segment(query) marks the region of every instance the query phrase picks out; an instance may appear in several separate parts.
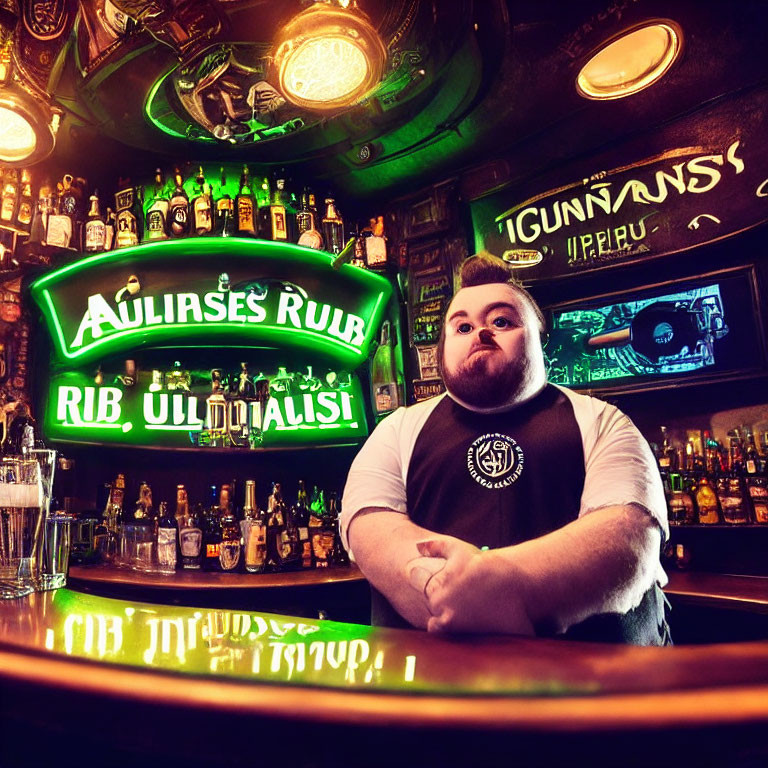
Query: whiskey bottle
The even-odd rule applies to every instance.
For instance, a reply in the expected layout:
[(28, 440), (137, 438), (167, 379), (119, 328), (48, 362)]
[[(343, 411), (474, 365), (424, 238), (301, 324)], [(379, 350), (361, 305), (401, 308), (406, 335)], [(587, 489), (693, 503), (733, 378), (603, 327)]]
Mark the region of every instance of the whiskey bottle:
[(299, 479), (298, 486), (297, 499), (291, 511), (296, 526), (298, 530), (298, 534), (300, 549), (300, 566), (302, 570), (306, 569), (310, 569), (314, 567), (312, 552), (312, 546), (309, 533), (309, 521), (310, 517), (309, 500), (304, 481)]
[(322, 233), (326, 251), (335, 254), (339, 254), (344, 247), (344, 223), (342, 218), (336, 207), (335, 200), (329, 196), (325, 201), (325, 213), (322, 220)]
[(19, 228), (26, 231), (30, 231), (34, 207), (34, 202), (32, 192), (32, 185), (30, 173), (28, 169), (23, 169), (21, 173), (21, 183), (19, 203), (16, 215), (16, 223)]
[(716, 524), (720, 523), (720, 512), (718, 500), (718, 496), (707, 475), (703, 475), (698, 484), (695, 500), (698, 511), (698, 521), (702, 524)]
[(225, 572), (233, 572), (237, 570), (241, 560), (242, 541), (240, 527), (234, 513), (229, 486), (223, 485), (221, 491), (220, 501), (221, 541), (219, 555), (221, 570)]
[(94, 190), (94, 194), (90, 196), (90, 209), (85, 224), (84, 250), (87, 252), (101, 252), (105, 250), (106, 238), (106, 227), (105, 222), (100, 213), (99, 206), (98, 190)]
[(188, 570), (199, 570), (201, 566), (201, 560), (203, 540), (203, 533), (200, 526), (203, 518), (202, 504), (198, 504), (193, 508), (187, 508), (187, 513), (179, 528), (179, 536), (182, 568)]
[(275, 179), (274, 189), (271, 188), (268, 179), (264, 178), (263, 188), (266, 193), (266, 199), (265, 204), (259, 208), (260, 226), (260, 232), (262, 237), (277, 241), (286, 242), (288, 238), (288, 227), (286, 217), (286, 207), (284, 201), (284, 191), (285, 179), (279, 177)]
[(716, 484), (718, 499), (720, 503), (723, 521), (729, 524), (746, 524), (750, 521), (747, 497), (745, 491), (744, 485), (741, 479), (740, 472), (734, 470), (727, 475), (719, 477)]
[(309, 199), (310, 193), (306, 187), (301, 195), (300, 206), (296, 214), (296, 225), (299, 238), (306, 232), (313, 230), (317, 230), (317, 224), (316, 211), (312, 211), (309, 205)]
[(174, 180), (175, 186), (170, 200), (169, 211), (170, 232), (171, 236), (176, 238), (186, 236), (189, 232), (190, 223), (189, 218), (189, 199), (184, 187), (183, 179), (180, 169), (176, 167), (174, 173)]
[(248, 573), (263, 573), (267, 563), (267, 526), (263, 515), (256, 502), (256, 483), (252, 480), (246, 480), (245, 487), (244, 519), (242, 523), (243, 536), (245, 544), (245, 568)]
[(166, 186), (161, 168), (157, 168), (155, 174), (155, 184), (152, 201), (146, 213), (145, 237), (147, 241), (156, 241), (168, 239), (168, 222), (170, 207), (170, 201), (166, 193)]
[(137, 190), (131, 186), (126, 186), (116, 193), (116, 248), (135, 246), (140, 242), (140, 227), (135, 211), (135, 207), (138, 199)]
[(671, 445), (669, 438), (668, 431), (666, 426), (661, 426), (660, 428), (662, 435), (662, 445), (659, 452), (658, 460), (659, 466), (662, 471), (673, 472), (676, 468), (676, 459), (674, 450)]
[(239, 190), (235, 200), (235, 206), (237, 218), (237, 233), (242, 236), (246, 236), (255, 237), (257, 233), (255, 213), (255, 204), (254, 197), (252, 193), (249, 171), (247, 165), (244, 165), (240, 180)]
[(178, 533), (178, 526), (175, 516), (170, 513), (167, 502), (163, 501), (159, 503), (157, 527), (157, 549), (159, 570), (163, 573), (174, 573), (177, 565)]
[(237, 234), (237, 223), (235, 215), (235, 205), (233, 200), (226, 190), (227, 182), (225, 169), (222, 165), (219, 187), (219, 196), (216, 203), (216, 233), (223, 237), (228, 237)]
[(213, 225), (212, 218), (212, 202), (207, 182), (201, 165), (196, 178), (196, 183), (198, 187), (197, 194), (192, 201), (191, 205), (193, 218), (193, 228), (196, 235), (204, 235), (209, 234), (212, 230)]
[(267, 569), (273, 571), (280, 571), (281, 559), (281, 539), (285, 523), (285, 507), (282, 496), (280, 483), (273, 482), (272, 493), (269, 497), (267, 511)]
[(211, 485), (209, 489), (209, 504), (206, 510), (203, 537), (203, 566), (205, 570), (217, 571), (221, 569), (220, 557), (221, 529), (219, 510), (220, 499), (217, 485)]
[(372, 403), (376, 414), (381, 415), (394, 410), (401, 405), (391, 334), (391, 326), (389, 321), (385, 321), (382, 325), (380, 342), (374, 354), (371, 366)]

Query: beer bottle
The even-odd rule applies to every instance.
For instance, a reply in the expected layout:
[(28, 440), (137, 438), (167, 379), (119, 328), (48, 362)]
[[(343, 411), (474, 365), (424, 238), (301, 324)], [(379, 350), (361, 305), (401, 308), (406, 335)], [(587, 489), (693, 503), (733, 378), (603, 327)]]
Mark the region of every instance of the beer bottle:
[(376, 414), (381, 415), (396, 409), (401, 405), (391, 334), (391, 326), (389, 321), (385, 321), (382, 325), (380, 342), (374, 354), (371, 367), (372, 401)]
[(189, 232), (189, 200), (185, 190), (182, 175), (180, 169), (176, 167), (174, 173), (174, 180), (175, 186), (170, 200), (169, 209), (170, 233), (172, 237), (185, 237)]

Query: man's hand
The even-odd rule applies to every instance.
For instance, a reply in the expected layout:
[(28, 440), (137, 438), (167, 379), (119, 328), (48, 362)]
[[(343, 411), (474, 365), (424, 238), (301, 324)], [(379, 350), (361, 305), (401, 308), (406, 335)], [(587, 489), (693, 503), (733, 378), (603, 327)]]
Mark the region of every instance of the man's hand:
[[(508, 579), (509, 573), (502, 581), (494, 577), (493, 570), (485, 566), (490, 556), (473, 545), (456, 538), (447, 536), (437, 536), (417, 543), (418, 551), (424, 556), (409, 564), (409, 577), (414, 588), (423, 590), (432, 617), (427, 622), (427, 631), (482, 632), (492, 630), (517, 634), (534, 635), (534, 629), (521, 599)], [(439, 565), (431, 569), (428, 565), (430, 559), (436, 560)]]

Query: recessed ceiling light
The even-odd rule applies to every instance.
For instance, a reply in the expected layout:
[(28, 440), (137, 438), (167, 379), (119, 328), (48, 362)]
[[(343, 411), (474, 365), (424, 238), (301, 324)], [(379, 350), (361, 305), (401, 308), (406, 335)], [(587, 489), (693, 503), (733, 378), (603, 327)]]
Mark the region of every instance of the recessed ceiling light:
[(577, 79), (577, 90), (583, 96), (590, 99), (615, 99), (628, 96), (648, 87), (660, 79), (668, 70), (680, 53), (682, 41), (681, 29), (673, 22), (656, 22), (628, 31), (598, 50), (582, 68)]

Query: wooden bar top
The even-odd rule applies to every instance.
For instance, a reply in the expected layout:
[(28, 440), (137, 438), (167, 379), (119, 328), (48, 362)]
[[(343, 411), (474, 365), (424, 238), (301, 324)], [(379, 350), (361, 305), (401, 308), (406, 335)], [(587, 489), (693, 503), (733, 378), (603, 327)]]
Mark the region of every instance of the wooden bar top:
[(247, 573), (227, 573), (199, 570), (178, 570), (173, 574), (145, 573), (104, 565), (71, 565), (68, 573), (69, 585), (75, 587), (86, 584), (97, 585), (126, 585), (151, 589), (160, 588), (170, 590), (203, 590), (220, 589), (245, 590), (284, 587), (323, 585), (359, 581), (364, 579), (357, 566), (320, 568), (301, 571), (253, 574)]
[(722, 608), (730, 608), (768, 615), (768, 577), (718, 574), (705, 572), (675, 571), (669, 574), (669, 582), (664, 589), (665, 593), (687, 603)]

